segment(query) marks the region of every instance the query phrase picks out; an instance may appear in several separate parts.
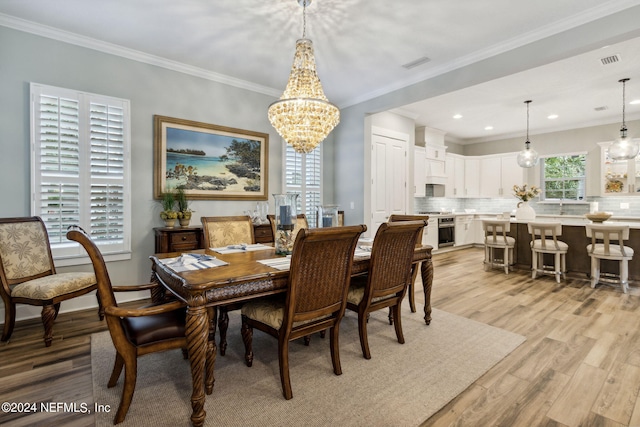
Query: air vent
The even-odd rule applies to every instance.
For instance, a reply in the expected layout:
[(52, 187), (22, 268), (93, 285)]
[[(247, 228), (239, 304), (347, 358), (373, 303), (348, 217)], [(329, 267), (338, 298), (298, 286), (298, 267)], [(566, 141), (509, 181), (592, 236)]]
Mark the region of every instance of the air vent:
[(595, 107), (594, 110), (597, 111), (604, 111), (608, 109), (608, 107), (606, 106), (601, 106), (599, 107)]
[(401, 66), (406, 69), (411, 69), (419, 66), (431, 61), (431, 59), (425, 56), (408, 63), (407, 63)]
[(600, 59), (602, 65), (607, 65), (619, 62), (621, 61), (621, 58), (619, 54), (616, 54), (611, 56), (605, 57)]

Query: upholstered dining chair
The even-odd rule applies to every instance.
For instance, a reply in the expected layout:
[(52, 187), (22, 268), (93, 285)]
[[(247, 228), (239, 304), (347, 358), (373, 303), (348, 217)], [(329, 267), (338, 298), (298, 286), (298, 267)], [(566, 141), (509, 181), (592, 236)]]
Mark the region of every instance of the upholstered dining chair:
[(368, 272), (366, 276), (359, 276), (352, 278), (347, 297), (347, 309), (358, 313), (358, 327), (362, 352), (365, 359), (371, 358), (368, 342), (367, 327), (368, 318), (370, 313), (384, 308), (391, 308), (396, 337), (399, 343), (404, 344), (404, 339), (401, 321), (401, 305), (411, 280), (412, 274), (412, 262), (417, 239), (428, 222), (424, 220), (408, 221), (382, 223), (379, 227), (374, 238)]
[(293, 250), (286, 294), (281, 294), (268, 298), (247, 302), (242, 308), (242, 337), (245, 344), (245, 359), (247, 366), (251, 366), (253, 361), (252, 337), (254, 328), (262, 331), (278, 339), (278, 356), (282, 389), (285, 399), (293, 398), (289, 369), (289, 342), (313, 333), (330, 329), (330, 345), (333, 370), (336, 375), (342, 374), (339, 353), (339, 325), (345, 311), (346, 299), (354, 252), (359, 237), (367, 227), (363, 225), (345, 227), (335, 227), (316, 229), (301, 229), (296, 238)]
[[(601, 282), (611, 282), (620, 284), (624, 293), (628, 293), (628, 262), (634, 257), (634, 249), (624, 245), (624, 241), (629, 239), (629, 225), (605, 224), (585, 224), (586, 236), (591, 239), (591, 243), (586, 248), (588, 253), (591, 258), (591, 287), (595, 289), (595, 285)], [(601, 272), (600, 263), (601, 259), (608, 260), (618, 261), (619, 265), (619, 269), (618, 280), (605, 279), (600, 276), (605, 274)]]
[[(555, 274), (557, 283), (560, 283), (561, 276), (566, 273), (566, 256), (568, 249), (568, 244), (558, 239), (562, 232), (562, 225), (558, 222), (529, 222), (527, 225), (532, 238), (531, 244), (532, 256), (532, 278), (536, 279), (537, 273)], [(554, 256), (554, 265), (552, 270), (544, 266), (544, 254), (550, 254)]]
[[(410, 307), (411, 312), (416, 312), (415, 297), (415, 283), (417, 278), (417, 274), (419, 270), (419, 265), (412, 265), (412, 275), (411, 280), (408, 291)], [(423, 220), (427, 221), (429, 217), (424, 215), (411, 215), (393, 214), (389, 216), (388, 222), (409, 221), (416, 221)], [(416, 244), (418, 247), (422, 245), (422, 240), (424, 229), (422, 229), (419, 234)]]
[[(150, 289), (157, 285), (150, 284), (135, 286), (112, 286), (107, 268), (101, 253), (89, 236), (80, 227), (70, 226), (66, 237), (81, 244), (87, 252), (93, 265), (97, 281), (98, 293), (103, 305), (109, 332), (116, 351), (116, 356), (113, 370), (108, 383), (108, 388), (115, 387), (124, 366), (124, 383), (120, 403), (114, 418), (114, 425), (124, 421), (132, 401), (137, 379), (137, 358), (144, 355), (174, 349), (182, 349), (185, 354), (187, 346), (185, 333), (186, 313), (185, 304), (180, 301), (172, 301), (166, 304), (149, 306), (136, 309), (123, 308), (119, 307), (115, 298), (114, 291), (137, 291)], [(207, 359), (212, 357), (213, 344), (207, 348)]]
[[(201, 221), (203, 228), (204, 242), (205, 248), (216, 248), (243, 243), (250, 244), (254, 244), (255, 240), (253, 224), (250, 216), (210, 216), (208, 217), (201, 217)], [(228, 328), (229, 319), (228, 312), (240, 309), (242, 303), (234, 303), (218, 307), (218, 327), (220, 335), (219, 347), (220, 353), (223, 357), (226, 353), (227, 343), (226, 339)], [(215, 313), (211, 309), (210, 314)]]
[[(38, 217), (25, 217), (21, 218), (0, 218), (0, 291), (5, 307), (5, 319), (1, 341), (8, 341), (12, 334), (15, 324), (16, 304), (24, 304), (42, 306), (41, 316), (44, 329), (44, 338), (45, 346), (49, 347), (53, 339), (53, 324), (58, 314), (61, 302), (92, 292), (97, 289), (95, 275), (89, 272), (76, 272), (56, 273), (45, 223)], [(104, 317), (99, 309), (100, 320)]]
[[(499, 220), (482, 220), (483, 229), (485, 234), (484, 243), (485, 252), (484, 265), (488, 265), (492, 268), (496, 266), (504, 268), (505, 274), (509, 274), (509, 269), (513, 262), (513, 253), (515, 245), (515, 239), (507, 235), (510, 231), (510, 219)], [(503, 255), (501, 257), (496, 255), (496, 251), (502, 251)], [(502, 262), (495, 262), (498, 260)]]

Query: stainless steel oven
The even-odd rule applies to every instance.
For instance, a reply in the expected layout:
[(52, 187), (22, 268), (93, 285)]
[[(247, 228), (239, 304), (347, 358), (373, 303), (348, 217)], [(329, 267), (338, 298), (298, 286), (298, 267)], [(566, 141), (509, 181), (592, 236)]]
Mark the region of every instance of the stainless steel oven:
[(444, 216), (438, 218), (438, 247), (441, 248), (442, 247), (453, 246), (455, 242), (455, 218), (452, 216)]

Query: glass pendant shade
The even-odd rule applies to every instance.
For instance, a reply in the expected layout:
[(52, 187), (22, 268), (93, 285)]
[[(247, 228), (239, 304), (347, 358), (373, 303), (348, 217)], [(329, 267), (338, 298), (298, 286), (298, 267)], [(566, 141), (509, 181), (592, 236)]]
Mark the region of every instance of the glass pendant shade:
[(613, 160), (628, 160), (633, 159), (637, 156), (640, 149), (640, 142), (636, 139), (628, 138), (625, 120), (625, 85), (629, 78), (625, 78), (618, 81), (623, 84), (622, 115), (622, 126), (620, 130), (620, 137), (609, 147), (609, 157)]
[(520, 167), (526, 168), (530, 168), (535, 166), (538, 162), (539, 157), (537, 152), (529, 147), (529, 143), (527, 140), (525, 149), (518, 153), (517, 158), (517, 162)]
[(279, 101), (272, 103), (268, 110), (268, 117), (273, 127), (296, 152), (308, 153), (314, 150), (328, 135), (339, 122), (340, 117), (339, 110), (336, 106), (328, 101), (323, 91), (316, 69), (312, 41), (303, 37), (297, 41), (295, 54), (291, 73), (285, 90)]
[(528, 100), (524, 102), (527, 106), (527, 124), (525, 149), (518, 153), (517, 158), (517, 162), (520, 167), (526, 168), (530, 168), (535, 166), (538, 162), (539, 157), (537, 152), (530, 148), (529, 133), (529, 105), (532, 101)]
[(626, 129), (621, 130), (621, 137), (616, 140), (609, 148), (609, 157), (613, 160), (626, 160), (633, 159), (637, 156), (640, 149), (640, 141), (636, 139), (629, 138), (626, 134)]

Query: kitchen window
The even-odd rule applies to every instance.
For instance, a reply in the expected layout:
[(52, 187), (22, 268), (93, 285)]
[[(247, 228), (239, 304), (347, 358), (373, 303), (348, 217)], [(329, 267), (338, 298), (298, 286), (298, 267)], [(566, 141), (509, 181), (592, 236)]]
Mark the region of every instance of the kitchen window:
[(107, 260), (129, 259), (131, 250), (130, 151), (130, 130), (129, 101), (89, 93), (32, 83), (30, 87), (31, 95), (31, 213), (43, 219), (47, 229), (53, 254), (57, 265), (73, 265), (90, 261), (81, 245), (65, 239), (68, 225), (79, 225), (87, 231)]
[(295, 152), (292, 146), (284, 142), (285, 164), (285, 175), (284, 179), (285, 185), (284, 192), (299, 194), (298, 203), (298, 212), (305, 214), (310, 227), (315, 227), (317, 218), (317, 208), (322, 202), (322, 160), (321, 145), (308, 154)]
[(558, 156), (541, 157), (541, 165), (542, 189), (541, 200), (550, 201), (581, 201), (585, 199), (586, 172), (586, 153), (577, 153)]

